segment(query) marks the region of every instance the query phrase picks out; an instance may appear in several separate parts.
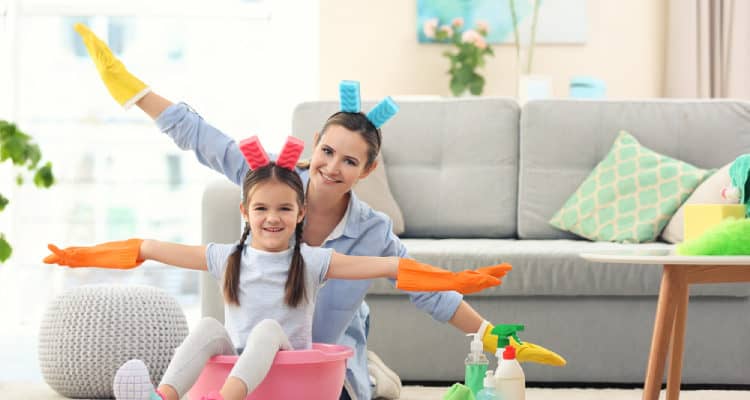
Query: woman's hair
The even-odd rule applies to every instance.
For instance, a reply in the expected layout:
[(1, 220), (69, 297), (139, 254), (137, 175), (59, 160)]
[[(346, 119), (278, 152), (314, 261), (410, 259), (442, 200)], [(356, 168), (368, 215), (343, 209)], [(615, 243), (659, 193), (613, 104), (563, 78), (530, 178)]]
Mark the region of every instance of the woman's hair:
[[(376, 128), (363, 112), (359, 112), (355, 113), (339, 111), (329, 117), (320, 132), (318, 140), (314, 145), (316, 146), (329, 127), (335, 125), (341, 126), (351, 131), (359, 133), (366, 143), (368, 148), (367, 153), (367, 160), (365, 164), (365, 168), (369, 168), (373, 163), (379, 154), (382, 140), (382, 135), (380, 129)], [(309, 168), (309, 159), (300, 163), (298, 166), (302, 168)]]
[[(245, 176), (242, 187), (243, 199), (243, 204), (246, 204), (256, 186), (262, 183), (274, 180), (286, 184), (296, 192), (298, 205), (301, 209), (304, 204), (304, 192), (301, 180), (297, 172), (279, 166), (271, 161), (268, 165), (249, 171)], [(300, 251), (300, 246), (302, 241), (303, 221), (296, 224), (294, 251), (285, 286), (285, 303), (291, 307), (297, 307), (303, 300), (307, 300), (304, 278), (304, 261)], [(223, 290), (226, 301), (231, 304), (239, 305), (239, 292), (240, 262), (242, 253), (247, 238), (250, 232), (250, 224), (246, 222), (241, 238), (234, 251), (229, 256), (224, 276)]]

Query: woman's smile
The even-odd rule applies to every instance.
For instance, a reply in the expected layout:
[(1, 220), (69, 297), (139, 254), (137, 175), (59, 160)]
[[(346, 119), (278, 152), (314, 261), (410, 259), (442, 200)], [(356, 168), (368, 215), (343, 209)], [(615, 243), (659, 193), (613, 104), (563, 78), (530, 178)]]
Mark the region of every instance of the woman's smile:
[(332, 184), (341, 183), (341, 180), (336, 179), (325, 173), (321, 170), (319, 170), (319, 174), (323, 179), (324, 183), (328, 184)]

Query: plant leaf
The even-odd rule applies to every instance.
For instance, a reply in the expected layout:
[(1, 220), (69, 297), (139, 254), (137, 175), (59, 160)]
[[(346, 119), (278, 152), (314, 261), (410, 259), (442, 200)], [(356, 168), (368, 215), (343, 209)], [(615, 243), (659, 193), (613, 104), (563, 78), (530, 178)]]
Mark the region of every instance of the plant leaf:
[(0, 212), (3, 211), (6, 206), (9, 202), (9, 200), (1, 194), (0, 195)]
[(485, 82), (483, 77), (477, 74), (475, 74), (474, 78), (469, 85), (469, 89), (471, 94), (476, 95), (481, 95)]
[(34, 182), (37, 187), (44, 188), (48, 188), (55, 183), (55, 179), (52, 170), (51, 162), (47, 162), (47, 163), (36, 171), (34, 178)]
[(12, 253), (12, 249), (10, 245), (6, 240), (4, 234), (0, 234), (0, 263), (4, 262), (10, 257)]
[(458, 96), (464, 91), (465, 87), (466, 86), (455, 77), (451, 79), (450, 86), (450, 88), (453, 95), (457, 97)]
[(29, 143), (26, 149), (26, 159), (31, 163), (28, 167), (29, 171), (35, 169), (37, 165), (41, 158), (41, 152), (37, 144)]

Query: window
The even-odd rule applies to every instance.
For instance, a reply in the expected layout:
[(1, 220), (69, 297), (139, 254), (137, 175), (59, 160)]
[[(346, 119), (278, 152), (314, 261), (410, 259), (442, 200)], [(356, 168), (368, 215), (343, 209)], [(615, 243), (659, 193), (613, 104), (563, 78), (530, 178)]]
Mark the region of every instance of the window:
[(129, 2), (69, 0), (64, 6), (36, 0), (17, 2), (0, 0), (0, 90), (0, 113), (0, 118), (14, 121), (40, 145), (45, 160), (52, 161), (57, 183), (49, 190), (13, 185), (8, 173), (0, 165), (0, 189), (12, 202), (0, 216), (0, 228), (14, 247), (13, 257), (0, 267), (0, 314), (6, 323), (0, 334), (0, 353), (7, 362), (0, 364), (0, 376), (9, 380), (41, 380), (36, 359), (36, 333), (47, 303), (55, 296), (74, 286), (96, 283), (143, 284), (161, 287), (180, 301), (191, 325), (200, 317), (199, 274), (150, 262), (133, 271), (111, 271), (99, 269), (68, 269), (41, 264), (48, 242), (63, 246), (84, 245), (136, 237), (200, 244), (200, 200), (206, 183), (223, 177), (198, 163), (191, 152), (182, 152), (137, 106), (125, 111), (111, 99), (71, 25), (83, 21), (107, 42), (130, 71), (171, 101), (186, 101), (215, 126), (237, 140), (258, 133), (271, 149), (290, 133), (292, 109), (299, 102), (318, 98), (316, 68), (299, 69), (298, 65), (317, 65), (317, 1), (291, 7), (280, 1), (271, 6), (269, 1), (255, 0)]

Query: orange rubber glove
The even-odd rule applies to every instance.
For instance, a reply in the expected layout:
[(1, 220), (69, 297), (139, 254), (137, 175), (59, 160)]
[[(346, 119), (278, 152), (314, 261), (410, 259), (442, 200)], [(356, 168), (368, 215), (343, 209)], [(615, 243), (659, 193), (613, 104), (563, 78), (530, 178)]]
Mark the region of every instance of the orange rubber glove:
[(57, 264), (62, 266), (77, 267), (96, 267), (118, 269), (131, 269), (140, 265), (145, 260), (138, 260), (142, 239), (128, 239), (130, 240), (109, 242), (93, 246), (83, 247), (69, 247), (64, 249), (60, 249), (52, 244), (48, 244), (48, 249), (53, 253), (44, 258), (43, 262), (49, 264)]
[(490, 287), (499, 285), (503, 282), (499, 278), (503, 277), (512, 267), (507, 264), (503, 264), (486, 267), (475, 270), (466, 270), (459, 272), (454, 272), (418, 262), (412, 259), (400, 258), (399, 263), (396, 287), (401, 290), (414, 291), (441, 291), (454, 290), (464, 294), (474, 293)]

